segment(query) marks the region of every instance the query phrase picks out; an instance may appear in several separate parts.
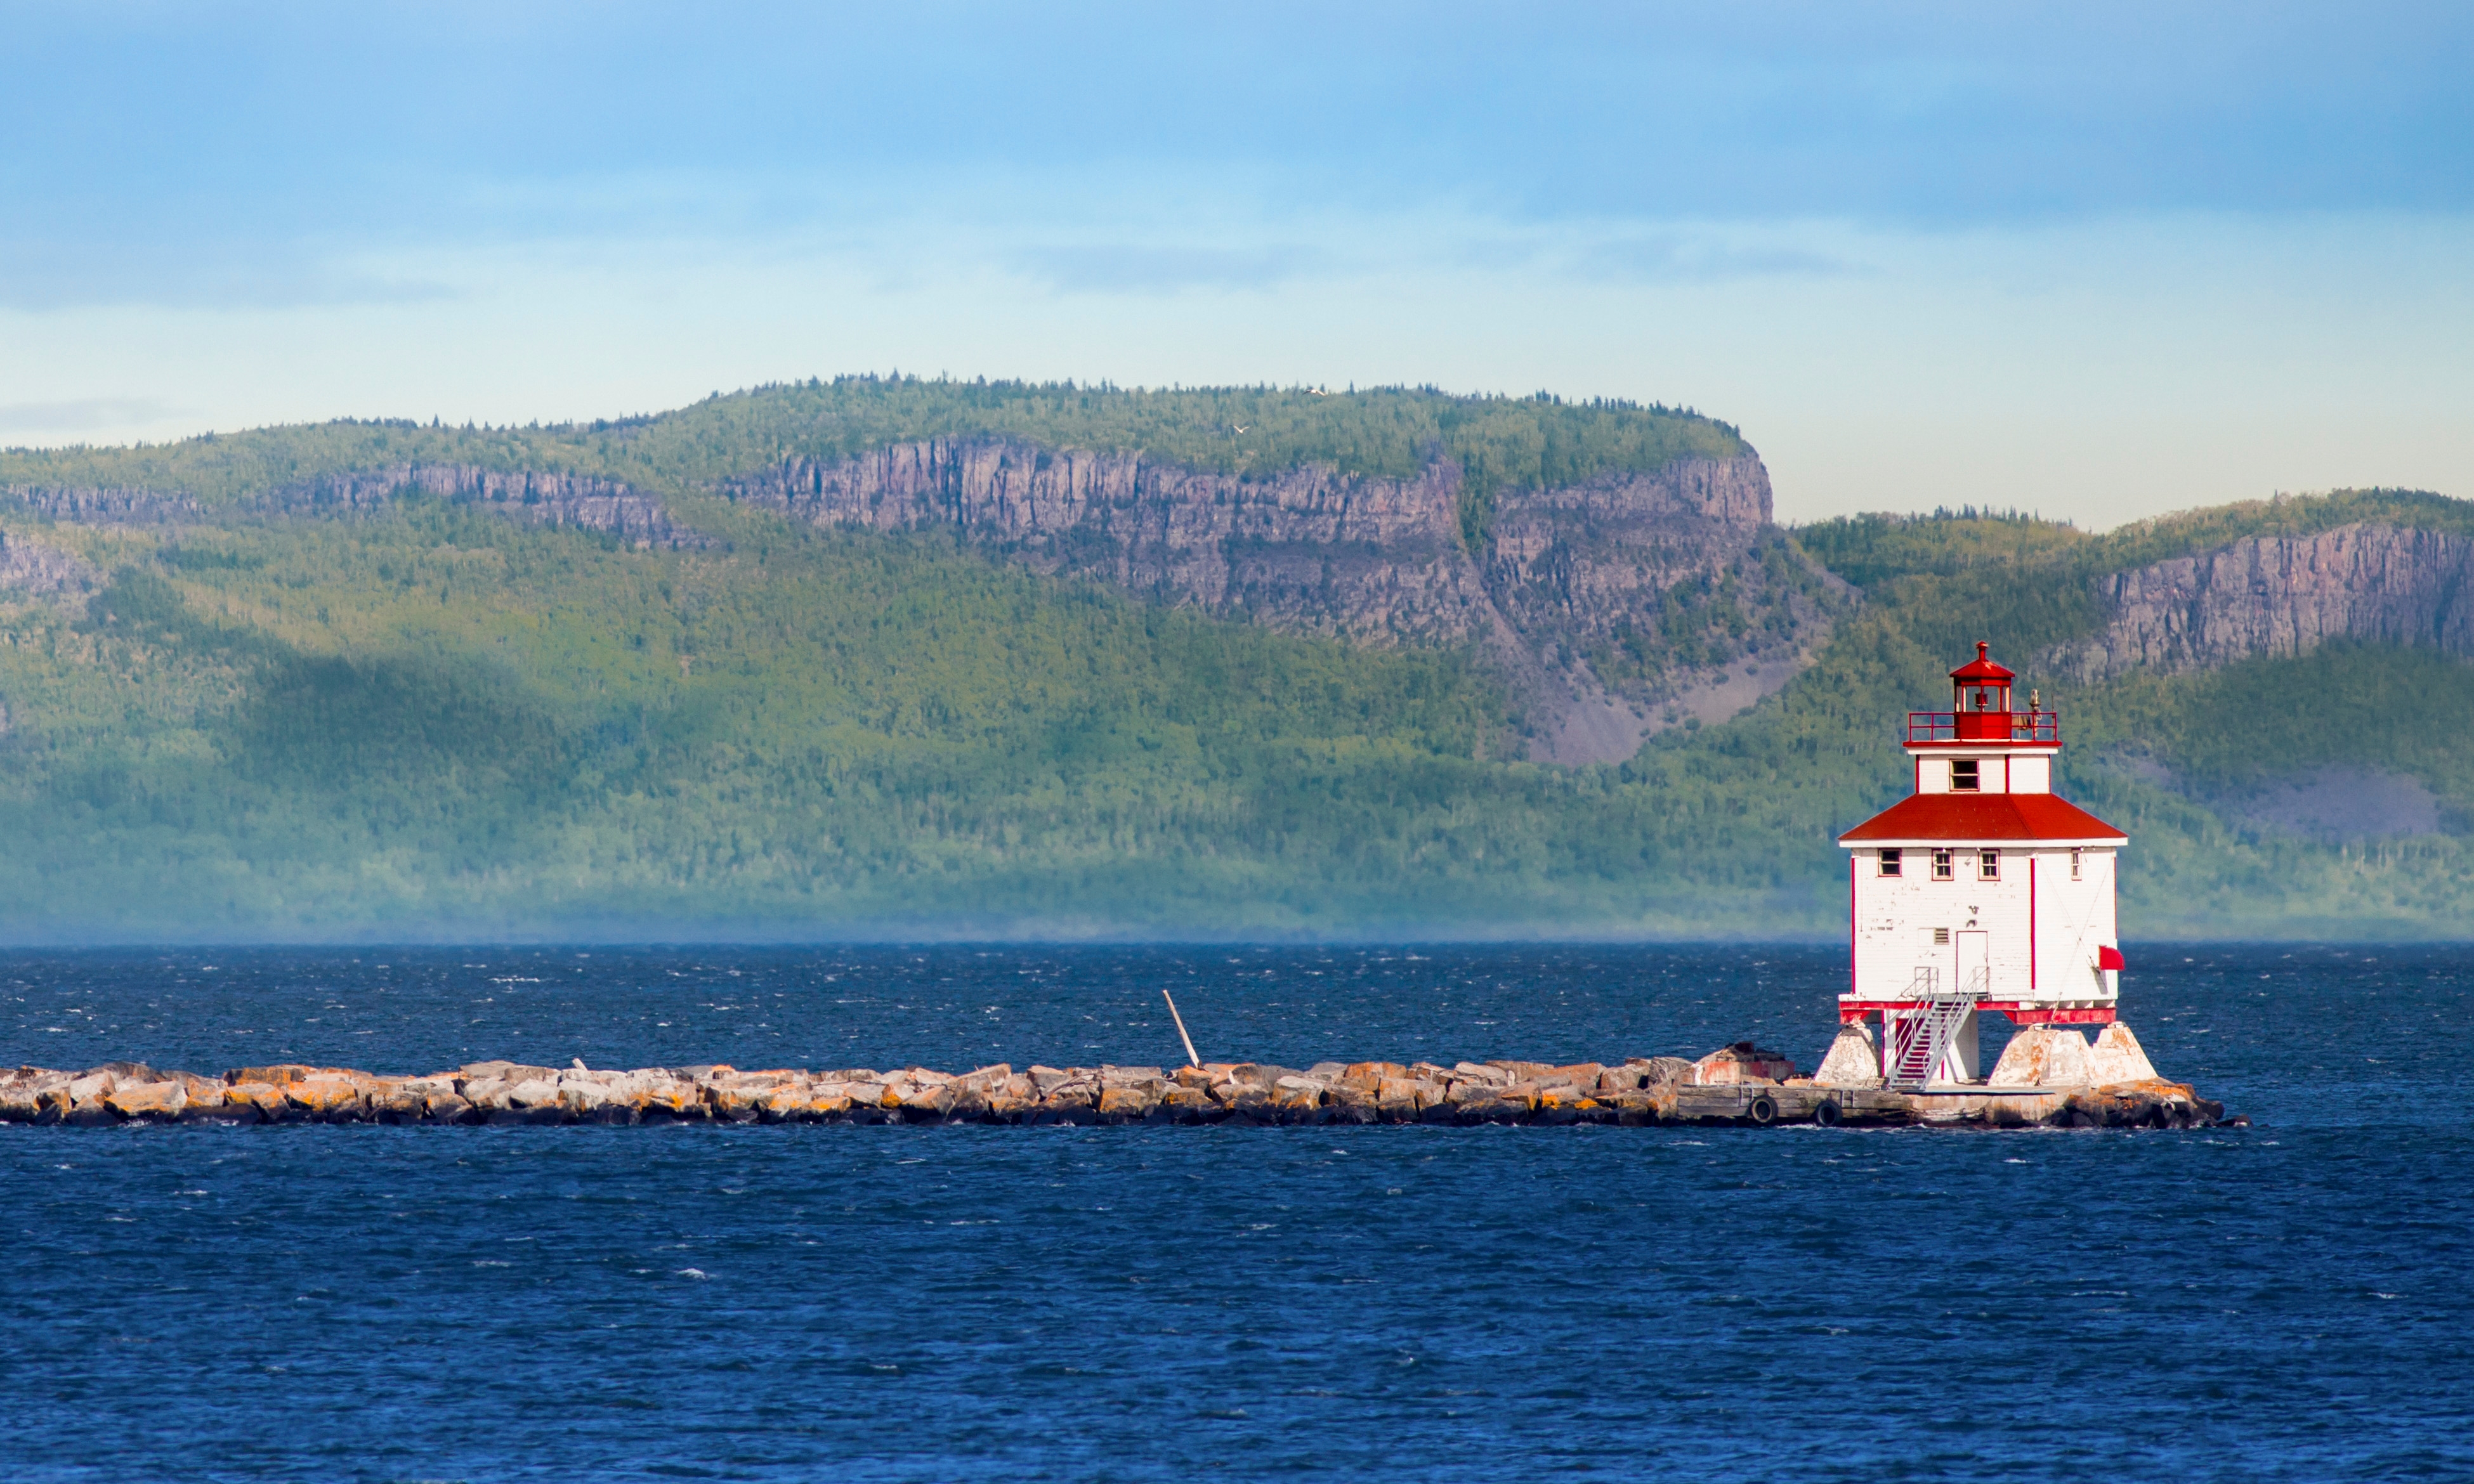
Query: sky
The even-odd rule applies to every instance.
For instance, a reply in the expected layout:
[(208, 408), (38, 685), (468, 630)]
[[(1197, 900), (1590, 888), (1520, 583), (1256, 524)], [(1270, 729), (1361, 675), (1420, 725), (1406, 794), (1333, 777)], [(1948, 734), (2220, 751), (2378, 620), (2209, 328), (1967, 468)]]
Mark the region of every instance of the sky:
[(1456, 391), (1610, 395), (1695, 407), (1738, 425), (1770, 465), (1782, 519), (1976, 503), (2093, 525), (2274, 492), (2384, 484), (2474, 497), (2474, 7), (2436, 5), (1916, 4), (867, 6), (0, 4), (0, 444), (115, 443), (352, 415), (524, 423), (650, 412), (762, 382), (866, 371), (1169, 384), (1433, 384)]

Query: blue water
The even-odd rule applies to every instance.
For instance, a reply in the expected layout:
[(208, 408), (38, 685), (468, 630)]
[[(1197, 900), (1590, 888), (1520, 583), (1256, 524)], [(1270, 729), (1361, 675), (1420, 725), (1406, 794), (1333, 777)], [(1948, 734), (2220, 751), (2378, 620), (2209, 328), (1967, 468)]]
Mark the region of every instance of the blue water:
[[(1567, 1473), (1690, 1479), (2474, 1478), (2474, 1189), (2467, 1104), (2474, 951), (2382, 948), (2134, 949), (2124, 1010), (2161, 1068), (2255, 1119), (2251, 1129), (2177, 1133), (1534, 1128), (0, 1128), (0, 1462), (10, 1479), (1218, 1479), (1299, 1475), (1491, 1480)], [(203, 1070), (282, 1059), (424, 1070), (496, 1055), (556, 1065), (928, 1065), (1177, 1061), (1157, 989), (1173, 988), (1207, 1058), (1621, 1058), (1756, 1038), (1813, 1063), (1828, 1039), (1842, 951), (1775, 948), (939, 949), (442, 950), (0, 955), (0, 1057), (65, 1067), (123, 1057)]]

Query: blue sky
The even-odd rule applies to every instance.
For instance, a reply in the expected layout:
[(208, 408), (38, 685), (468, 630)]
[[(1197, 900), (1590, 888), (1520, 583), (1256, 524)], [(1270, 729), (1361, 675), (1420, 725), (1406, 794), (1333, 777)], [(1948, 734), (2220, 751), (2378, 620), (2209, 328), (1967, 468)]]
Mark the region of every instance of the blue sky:
[(1735, 420), (1769, 459), (1786, 517), (1973, 501), (2033, 508), (2094, 524), (2274, 491), (2390, 483), (2474, 495), (2466, 413), (2474, 388), (2474, 12), (2462, 6), (1913, 5), (1032, 7), (245, 6), (0, 4), (0, 442), (104, 442), (341, 415), (529, 420), (648, 411), (763, 380), (865, 370), (1172, 382), (1418, 383), (1684, 402)]

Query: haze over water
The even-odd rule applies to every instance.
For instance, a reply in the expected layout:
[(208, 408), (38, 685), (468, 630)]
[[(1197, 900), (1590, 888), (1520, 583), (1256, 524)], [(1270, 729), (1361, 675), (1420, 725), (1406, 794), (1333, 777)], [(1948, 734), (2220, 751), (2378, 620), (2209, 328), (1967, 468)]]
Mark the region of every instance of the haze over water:
[[(2474, 1058), (2464, 948), (2133, 948), (2122, 1006), (2161, 1070), (2256, 1120), (2246, 1131), (1977, 1133), (1575, 1128), (0, 1128), (0, 1315), (14, 1342), (0, 1353), (0, 1461), (14, 1479), (1147, 1478), (1316, 1474), (1492, 1480), (1541, 1472), (1670, 1477), (2309, 1479), (2463, 1476), (2474, 1470), (2462, 1336), (2474, 1317), (2474, 1134), (2447, 1089)], [(1812, 1065), (1829, 1037), (1842, 948), (912, 948), (909, 949), (503, 949), (14, 954), (0, 959), (0, 1056), (60, 1067), (125, 1058), (203, 1071), (288, 1059), (410, 1072), (498, 1056), (556, 1065), (935, 1065), (1177, 1062), (1158, 989), (1173, 988), (1205, 1057), (1283, 1061), (1695, 1054), (1748, 1035)]]

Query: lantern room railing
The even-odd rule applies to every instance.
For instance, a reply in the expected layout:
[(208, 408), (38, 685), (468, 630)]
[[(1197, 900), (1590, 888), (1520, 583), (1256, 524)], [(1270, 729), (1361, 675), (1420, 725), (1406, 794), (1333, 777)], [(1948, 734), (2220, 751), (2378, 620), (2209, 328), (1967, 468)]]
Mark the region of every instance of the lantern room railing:
[(1961, 741), (2059, 743), (2058, 713), (2042, 709), (2030, 711), (1911, 711), (1907, 717), (1905, 740), (1910, 743)]

